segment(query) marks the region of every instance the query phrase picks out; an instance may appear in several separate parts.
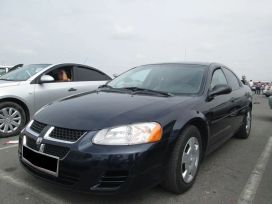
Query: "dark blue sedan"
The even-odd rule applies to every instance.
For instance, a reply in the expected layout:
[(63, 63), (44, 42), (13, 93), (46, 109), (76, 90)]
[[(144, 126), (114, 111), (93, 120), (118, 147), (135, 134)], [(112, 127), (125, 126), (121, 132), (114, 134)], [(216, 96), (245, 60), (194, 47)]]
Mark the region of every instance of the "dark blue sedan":
[(250, 135), (251, 125), (252, 97), (250, 88), (242, 84), (238, 78), (230, 69), (223, 65), (215, 63), (165, 63), (140, 66), (129, 70), (95, 91), (72, 96), (48, 105), (40, 110), (20, 135), (19, 158), (22, 164), (30, 173), (44, 179), (79, 191), (110, 194), (140, 191), (160, 184), (166, 189), (175, 193), (181, 193), (189, 189), (195, 181), (201, 161), (208, 154), (232, 137), (246, 138)]

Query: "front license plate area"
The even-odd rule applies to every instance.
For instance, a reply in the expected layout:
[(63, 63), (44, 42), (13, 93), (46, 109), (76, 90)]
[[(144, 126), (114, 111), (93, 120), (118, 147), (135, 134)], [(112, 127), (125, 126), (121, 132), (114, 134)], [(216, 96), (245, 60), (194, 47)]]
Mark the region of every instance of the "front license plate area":
[(22, 154), (23, 161), (35, 168), (41, 171), (54, 176), (58, 176), (59, 158), (48, 155), (31, 149), (23, 145)]

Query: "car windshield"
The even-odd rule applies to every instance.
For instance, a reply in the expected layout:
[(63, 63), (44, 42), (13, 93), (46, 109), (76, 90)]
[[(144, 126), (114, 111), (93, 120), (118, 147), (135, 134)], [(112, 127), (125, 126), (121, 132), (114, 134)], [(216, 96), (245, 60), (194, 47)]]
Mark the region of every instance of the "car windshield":
[(50, 65), (48, 64), (32, 64), (30, 65), (26, 65), (22, 67), (8, 73), (0, 77), (0, 80), (17, 81), (25, 81), (48, 66)]
[(137, 67), (126, 72), (113, 80), (107, 84), (108, 87), (117, 88), (137, 88), (150, 90), (157, 91), (174, 94), (196, 94), (200, 92), (202, 84), (203, 78), (205, 72), (206, 66), (202, 65), (184, 64), (160, 64), (156, 65), (148, 65)]

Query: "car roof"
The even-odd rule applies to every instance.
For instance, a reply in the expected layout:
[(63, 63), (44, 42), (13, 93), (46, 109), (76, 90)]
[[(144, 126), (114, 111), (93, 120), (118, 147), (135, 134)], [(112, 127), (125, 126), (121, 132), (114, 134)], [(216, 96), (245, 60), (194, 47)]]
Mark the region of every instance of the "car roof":
[(51, 64), (54, 65), (51, 67), (56, 66), (78, 66), (90, 68), (95, 69), (99, 71), (100, 71), (100, 70), (94, 67), (87, 65), (75, 63), (59, 63), (55, 64)]
[(146, 64), (149, 65), (156, 65), (171, 64), (175, 64), (190, 65), (201, 65), (210, 67), (208, 66), (215, 64), (220, 65), (219, 63), (213, 62), (164, 62), (162, 63), (158, 63)]

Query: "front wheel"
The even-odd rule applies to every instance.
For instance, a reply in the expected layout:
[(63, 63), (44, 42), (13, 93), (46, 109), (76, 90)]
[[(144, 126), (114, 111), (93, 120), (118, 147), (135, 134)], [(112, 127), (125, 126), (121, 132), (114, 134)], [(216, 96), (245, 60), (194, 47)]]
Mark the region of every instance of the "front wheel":
[(184, 192), (190, 188), (193, 184), (197, 175), (199, 167), (202, 154), (202, 145), (201, 136), (199, 130), (194, 126), (189, 126), (184, 130), (183, 130), (176, 143), (169, 161), (168, 166), (166, 171), (166, 175), (162, 184), (161, 185), (168, 190), (174, 193), (180, 194)]
[(0, 105), (0, 138), (18, 135), (23, 128), (26, 122), (26, 115), (24, 110), (21, 106), (16, 103), (12, 102), (1, 102)]

